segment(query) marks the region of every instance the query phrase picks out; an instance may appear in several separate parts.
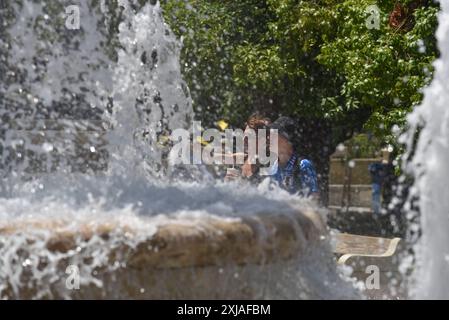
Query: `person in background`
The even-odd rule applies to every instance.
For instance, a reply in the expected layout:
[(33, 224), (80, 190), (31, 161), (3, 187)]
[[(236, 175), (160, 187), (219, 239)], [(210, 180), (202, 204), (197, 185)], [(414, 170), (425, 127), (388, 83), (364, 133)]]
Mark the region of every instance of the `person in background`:
[[(303, 196), (319, 200), (319, 190), (317, 180), (317, 174), (312, 162), (308, 158), (298, 156), (290, 140), (288, 128), (292, 121), (289, 117), (281, 117), (273, 122), (268, 118), (257, 113), (248, 118), (245, 130), (254, 129), (257, 135), (258, 129), (265, 129), (270, 130), (274, 129), (278, 130), (278, 159), (268, 170), (270, 173), (269, 177), (281, 187), (291, 193), (297, 193)], [(257, 182), (267, 177), (259, 175), (260, 166), (257, 164), (251, 164), (247, 159), (241, 168), (241, 176), (245, 178)]]
[(382, 188), (385, 178), (387, 174), (387, 170), (386, 166), (387, 164), (385, 160), (381, 162), (371, 163), (368, 167), (371, 176), (372, 184), (372, 210), (375, 215), (379, 215), (381, 211), (381, 198)]

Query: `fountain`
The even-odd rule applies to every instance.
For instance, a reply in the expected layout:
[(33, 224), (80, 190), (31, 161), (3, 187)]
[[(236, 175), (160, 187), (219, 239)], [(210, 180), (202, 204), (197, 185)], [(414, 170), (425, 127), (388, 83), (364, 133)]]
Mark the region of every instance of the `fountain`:
[[(422, 236), (415, 248), (417, 253), (417, 266), (414, 276), (414, 284), (412, 288), (412, 297), (423, 299), (449, 299), (449, 290), (445, 287), (449, 280), (449, 242), (448, 227), (449, 201), (447, 184), (449, 180), (449, 168), (447, 164), (449, 155), (449, 110), (447, 104), (449, 97), (449, 88), (447, 80), (449, 73), (449, 2), (441, 1), (442, 10), (439, 15), (439, 27), (436, 35), (438, 40), (441, 56), (435, 63), (436, 70), (433, 81), (429, 87), (424, 90), (425, 97), (423, 103), (407, 118), (411, 129), (402, 137), (402, 141), (408, 146), (408, 152), (404, 157), (411, 160), (405, 163), (405, 171), (414, 176), (414, 184), (410, 191), (410, 200), (406, 208), (409, 212), (409, 219), (414, 217), (413, 203), (419, 207)], [(420, 228), (415, 224), (414, 229)], [(419, 129), (418, 139), (416, 134)], [(415, 203), (411, 201), (417, 199)]]
[[(106, 298), (353, 298), (359, 295), (337, 270), (322, 212), (309, 202), (263, 184), (258, 187), (215, 181), (199, 167), (186, 170), (169, 167), (166, 161), (167, 146), (159, 142), (175, 128), (188, 128), (193, 115), (189, 90), (182, 79), (179, 64), (180, 44), (164, 21), (158, 1), (141, 7), (132, 1), (120, 0), (117, 7), (94, 1), (80, 1), (81, 25), (79, 30), (64, 29), (64, 1), (11, 1), (1, 12), (6, 28), (1, 30), (0, 57), (9, 72), (0, 77), (0, 115), (7, 123), (0, 133), (1, 156), (0, 223), (0, 298), (19, 299), (62, 298), (69, 299)], [(104, 161), (103, 165), (96, 169), (89, 160), (101, 150), (105, 151), (94, 161)], [(122, 19), (116, 35), (108, 27), (118, 18)]]

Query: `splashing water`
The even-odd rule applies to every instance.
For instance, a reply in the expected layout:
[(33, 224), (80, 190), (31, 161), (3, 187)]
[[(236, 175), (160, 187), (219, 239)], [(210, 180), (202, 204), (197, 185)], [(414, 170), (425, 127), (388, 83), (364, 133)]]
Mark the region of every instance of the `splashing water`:
[[(160, 170), (164, 172), (159, 166), (167, 156), (167, 150), (163, 150), (158, 144), (161, 138), (167, 138), (170, 132), (178, 128), (188, 129), (189, 125), (193, 118), (193, 111), (189, 91), (181, 76), (179, 60), (181, 46), (170, 29), (163, 20), (162, 13), (158, 2), (155, 6), (147, 4), (141, 11), (134, 15), (130, 7), (126, 5), (126, 1), (121, 1), (125, 8), (123, 15), (126, 22), (121, 23), (119, 27), (119, 40), (123, 47), (118, 54), (118, 64), (115, 70), (114, 81), (114, 101), (117, 106), (114, 111), (115, 128), (109, 140), (111, 144), (120, 148), (125, 146), (124, 150), (115, 150), (113, 154), (118, 154), (121, 159), (142, 162), (141, 157), (135, 157), (136, 148), (143, 156), (152, 172), (153, 176)], [(130, 112), (131, 107), (138, 112)]]
[[(1, 131), (2, 177), (0, 200), (0, 298), (41, 298), (136, 297), (136, 293), (122, 292), (118, 289), (140, 287), (146, 278), (133, 276), (126, 264), (132, 251), (152, 237), (159, 227), (174, 221), (200, 231), (208, 221), (232, 221), (254, 216), (290, 216), (311, 206), (306, 201), (263, 185), (257, 188), (213, 181), (190, 182), (165, 179), (170, 173), (164, 162), (167, 150), (158, 142), (175, 128), (188, 128), (193, 115), (189, 90), (182, 79), (179, 63), (180, 44), (165, 23), (158, 3), (136, 10), (132, 2), (121, 0), (112, 13), (103, 1), (99, 7), (80, 0), (82, 19), (81, 30), (70, 33), (62, 28), (63, 18), (52, 25), (45, 22), (51, 12), (63, 12), (62, 2), (16, 1), (11, 4), (5, 38), (0, 43), (9, 53), (1, 57), (13, 74), (1, 79), (0, 114), (8, 123)], [(257, 298), (345, 298), (357, 296), (337, 272), (329, 245), (324, 240), (321, 245), (309, 248), (302, 259), (271, 266), (245, 267), (240, 272), (247, 274), (247, 280), (259, 287)], [(76, 168), (85, 167), (86, 154), (79, 156), (79, 141), (90, 157), (102, 147), (98, 143), (105, 135), (108, 142), (107, 168), (80, 173)], [(90, 288), (79, 292), (66, 289), (66, 266), (79, 266), (80, 286)], [(105, 25), (119, 12), (123, 20), (119, 25), (118, 39), (110, 35)], [(36, 159), (43, 160), (44, 174), (38, 175), (31, 169)], [(105, 43), (118, 41), (117, 63)], [(115, 272), (128, 272), (125, 284), (120, 285), (114, 280)], [(159, 288), (162, 297), (175, 297), (160, 279)], [(229, 299), (235, 295), (230, 286), (220, 288)], [(85, 124), (81, 119), (98, 119), (101, 123)], [(48, 130), (53, 121), (64, 129)], [(303, 235), (298, 231), (298, 237), (306, 243)], [(59, 240), (61, 234), (69, 243)], [(175, 288), (176, 293), (187, 288)], [(35, 135), (42, 137), (36, 143)]]
[[(449, 299), (449, 291), (447, 287), (449, 280), (449, 190), (448, 186), (449, 178), (449, 109), (447, 103), (449, 99), (449, 85), (447, 80), (449, 76), (449, 2), (441, 1), (442, 10), (439, 15), (439, 27), (436, 35), (438, 40), (441, 56), (435, 63), (436, 70), (433, 81), (429, 87), (424, 90), (425, 97), (423, 103), (407, 118), (411, 128), (408, 133), (402, 137), (402, 141), (407, 144), (409, 150), (405, 157), (413, 156), (411, 161), (406, 164), (406, 171), (412, 174), (415, 180), (410, 192), (410, 197), (418, 199), (417, 204), (421, 213), (421, 225), (422, 235), (417, 247), (417, 270), (414, 275), (415, 285), (412, 289), (412, 297), (419, 298)], [(418, 129), (421, 129), (415, 146), (414, 140)], [(409, 202), (408, 209), (411, 213), (412, 208)]]

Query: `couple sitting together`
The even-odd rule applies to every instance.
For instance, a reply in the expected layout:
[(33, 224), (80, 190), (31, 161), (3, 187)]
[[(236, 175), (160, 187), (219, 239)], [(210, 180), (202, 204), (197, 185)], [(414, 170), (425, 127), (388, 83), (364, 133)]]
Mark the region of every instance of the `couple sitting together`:
[[(316, 171), (311, 161), (304, 157), (299, 157), (293, 146), (288, 128), (292, 126), (292, 120), (286, 117), (282, 117), (273, 122), (269, 118), (256, 113), (251, 116), (247, 121), (245, 131), (246, 132), (251, 129), (257, 134), (259, 129), (273, 130), (274, 129), (278, 131), (278, 150), (277, 159), (268, 170), (263, 170), (268, 173), (268, 177), (278, 184), (282, 188), (293, 194), (299, 194), (306, 197), (310, 197), (319, 200), (319, 192)], [(235, 170), (228, 170), (225, 180), (232, 180), (240, 177), (254, 181), (260, 181), (265, 178), (268, 178), (266, 174), (260, 175), (260, 164), (249, 161), (247, 156), (244, 163), (241, 167), (241, 171)]]

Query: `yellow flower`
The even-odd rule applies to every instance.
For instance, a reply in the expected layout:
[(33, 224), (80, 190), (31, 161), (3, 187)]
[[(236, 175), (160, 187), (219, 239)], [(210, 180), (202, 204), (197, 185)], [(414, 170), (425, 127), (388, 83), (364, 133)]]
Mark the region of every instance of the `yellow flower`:
[(215, 124), (223, 131), (228, 128), (229, 124), (225, 121), (224, 120), (220, 120)]

